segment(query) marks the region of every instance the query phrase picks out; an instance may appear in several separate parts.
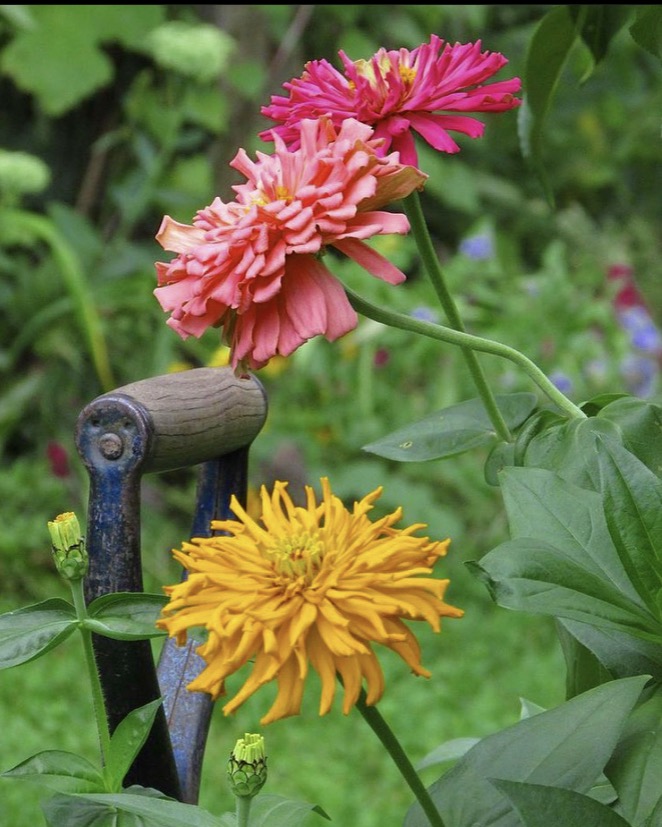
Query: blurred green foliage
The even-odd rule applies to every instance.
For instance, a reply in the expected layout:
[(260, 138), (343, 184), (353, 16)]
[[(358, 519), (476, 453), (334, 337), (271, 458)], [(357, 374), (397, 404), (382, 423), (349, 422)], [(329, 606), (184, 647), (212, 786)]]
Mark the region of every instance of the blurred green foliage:
[[(175, 369), (213, 363), (219, 343), (211, 332), (200, 340), (181, 341), (168, 327), (154, 296), (154, 261), (165, 257), (154, 238), (164, 214), (186, 223), (217, 195), (229, 201), (237, 177), (227, 165), (239, 148), (269, 150), (256, 136), (267, 124), (258, 109), (310, 60), (323, 57), (336, 65), (339, 48), (358, 60), (381, 48), (416, 47), (434, 33), (451, 42), (475, 40), (509, 58), (503, 77), (520, 75), (530, 99), (521, 111), (487, 119), (484, 138), (460, 140), (462, 152), (451, 158), (420, 149), (421, 166), (430, 177), (422, 197), (427, 220), (468, 329), (517, 347), (566, 385), (576, 402), (602, 392), (629, 390), (622, 360), (637, 353), (613, 313), (614, 287), (605, 278), (610, 265), (628, 263), (656, 321), (662, 325), (660, 114), (661, 110), (659, 6), (417, 5), (304, 5), (0, 6), (0, 484), (3, 531), (0, 535), (0, 593), (39, 597), (60, 587), (51, 566), (45, 522), (64, 510), (86, 511), (86, 481), (75, 452), (73, 435), (77, 414), (88, 401), (112, 387)], [(453, 600), (463, 606), (462, 591), (493, 620), (460, 567), (500, 541), (506, 529), (497, 494), (484, 479), (482, 453), (444, 462), (397, 464), (363, 453), (361, 446), (413, 420), (474, 395), (460, 353), (365, 320), (338, 344), (317, 339), (259, 372), (270, 399), (270, 419), (253, 448), (253, 484), (281, 476), (297, 484), (329, 474), (335, 491), (350, 499), (383, 484), (383, 509), (403, 505), (408, 520), (428, 523), (431, 536), (454, 538), (448, 561)], [(188, 534), (194, 483), (192, 471), (144, 480), (143, 531), (147, 586), (155, 589), (175, 575), (166, 551)], [(401, 289), (371, 279), (346, 260), (336, 260), (333, 270), (366, 298), (407, 313), (439, 315), (433, 293), (422, 277), (410, 239), (379, 239), (380, 249), (409, 275)], [(498, 391), (533, 390), (510, 365), (485, 356), (484, 367)], [(501, 647), (486, 634), (481, 670), (466, 679), (477, 685), (493, 679), (485, 654)], [(555, 60), (539, 65), (544, 49), (531, 50), (533, 40), (550, 47)], [(482, 729), (505, 723), (490, 707)], [(538, 644), (516, 633), (523, 651)], [(538, 669), (525, 660), (516, 669)]]
[[(267, 149), (256, 134), (267, 125), (258, 109), (311, 59), (323, 57), (336, 63), (339, 48), (353, 57), (367, 57), (381, 46), (413, 48), (435, 32), (450, 42), (481, 39), (483, 47), (509, 57), (503, 75), (540, 80), (530, 45), (552, 26), (573, 31), (555, 76), (546, 76), (547, 92), (534, 86), (534, 103), (546, 111), (536, 134), (539, 156), (526, 158), (519, 139), (531, 124), (521, 112), (488, 118), (482, 140), (463, 139), (460, 154), (446, 157), (421, 147), (421, 168), (431, 176), (422, 197), (427, 220), (469, 328), (519, 348), (567, 385), (577, 400), (605, 390), (627, 390), (619, 365), (632, 349), (614, 316), (606, 270), (612, 263), (629, 263), (657, 321), (661, 319), (659, 115), (662, 97), (654, 40), (631, 7), (604, 7), (602, 17), (588, 7), (513, 5), (446, 6), (442, 5), (384, 6), (379, 14), (363, 6), (6, 6), (0, 7), (0, 93), (4, 116), (0, 121), (0, 184), (0, 463), (8, 494), (3, 501), (9, 546), (36, 555), (48, 553), (38, 531), (13, 534), (26, 467), (49, 480), (33, 514), (36, 527), (61, 510), (85, 507), (85, 482), (77, 467), (73, 436), (76, 415), (89, 400), (110, 388), (179, 367), (210, 364), (220, 343), (212, 335), (183, 342), (169, 329), (154, 297), (154, 261), (165, 256), (153, 238), (165, 213), (186, 223), (218, 194), (227, 200), (237, 179), (228, 164), (239, 147)], [(341, 495), (354, 496), (357, 487), (385, 484), (384, 508), (403, 498), (433, 530), (472, 540), (471, 556), (481, 552), (485, 525), (500, 524), (490, 505), (496, 501), (480, 470), (482, 457), (466, 457), (450, 469), (436, 462), (408, 469), (362, 453), (361, 445), (415, 418), (473, 395), (459, 353), (429, 341), (409, 345), (403, 333), (364, 322), (338, 345), (314, 340), (286, 361), (261, 371), (271, 401), (269, 422), (254, 450), (254, 482), (278, 474), (314, 481), (321, 472), (332, 476)], [(335, 272), (368, 298), (408, 312), (438, 313), (409, 238), (378, 242), (410, 276), (404, 288), (390, 288), (337, 259)], [(184, 473), (149, 483), (155, 534), (148, 532), (147, 543), (161, 542), (163, 520), (186, 534), (191, 475)], [(503, 391), (532, 389), (510, 366), (485, 357), (485, 370)], [(53, 441), (65, 449), (72, 467), (67, 478), (54, 476), (46, 448)], [(539, 170), (552, 182), (554, 208), (547, 199)]]

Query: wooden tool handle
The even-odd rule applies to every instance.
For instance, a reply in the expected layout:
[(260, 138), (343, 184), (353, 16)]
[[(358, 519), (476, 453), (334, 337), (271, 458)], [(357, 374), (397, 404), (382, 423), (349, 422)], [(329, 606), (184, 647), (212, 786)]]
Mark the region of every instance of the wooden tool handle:
[(238, 378), (230, 367), (198, 368), (137, 381), (96, 398), (83, 411), (79, 419), (79, 430), (84, 428), (92, 442), (87, 452), (101, 462), (117, 460), (129, 453), (136, 454), (136, 443), (140, 442), (142, 472), (163, 471), (196, 464), (213, 459), (250, 444), (258, 434), (266, 419), (267, 403), (263, 388), (254, 376)]

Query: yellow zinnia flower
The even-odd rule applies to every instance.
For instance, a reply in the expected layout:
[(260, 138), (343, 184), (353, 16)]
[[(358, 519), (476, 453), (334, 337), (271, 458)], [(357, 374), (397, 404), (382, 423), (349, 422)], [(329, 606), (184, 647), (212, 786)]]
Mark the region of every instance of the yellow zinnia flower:
[(322, 478), (322, 499), (318, 505), (313, 488), (306, 486), (306, 507), (295, 506), (286, 490), (287, 482), (276, 482), (272, 493), (261, 487), (262, 518), (258, 524), (233, 497), (231, 507), (238, 520), (214, 521), (211, 528), (226, 535), (194, 539), (173, 553), (189, 574), (180, 584), (164, 587), (170, 599), (157, 625), (183, 645), (191, 627), (206, 627), (207, 639), (197, 650), (207, 665), (187, 689), (209, 693), (215, 699), (225, 694), (225, 679), (250, 660), (255, 660), (250, 674), (236, 695), (222, 708), (226, 715), (235, 711), (255, 690), (276, 678), (278, 695), (261, 724), (299, 713), (309, 662), (321, 678), (320, 716), (331, 709), (339, 676), (344, 688), (343, 712), (347, 715), (358, 699), (364, 678), (367, 684), (367, 704), (375, 704), (384, 691), (384, 676), (371, 644), (380, 643), (397, 653), (416, 675), (431, 676), (421, 664), (419, 643), (403, 620), (426, 620), (435, 631), (440, 631), (440, 616), (461, 617), (464, 612), (442, 601), (449, 581), (430, 578), (435, 560), (445, 555), (450, 541), (432, 542), (426, 537), (412, 536), (425, 525), (419, 523), (401, 530), (393, 527), (402, 517), (402, 508), (372, 523), (367, 515), (382, 492), (381, 486), (355, 504), (351, 512), (331, 491), (328, 479)]

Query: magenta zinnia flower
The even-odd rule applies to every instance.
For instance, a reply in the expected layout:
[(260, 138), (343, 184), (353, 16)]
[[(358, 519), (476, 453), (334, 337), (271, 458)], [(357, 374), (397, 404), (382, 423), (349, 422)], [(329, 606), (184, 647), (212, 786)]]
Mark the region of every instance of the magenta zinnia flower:
[(364, 241), (379, 234), (409, 232), (409, 222), (404, 215), (379, 209), (423, 186), (425, 176), (413, 167), (403, 166), (394, 155), (378, 156), (376, 151), (380, 144), (370, 127), (348, 118), (337, 129), (328, 118), (302, 121), (298, 127), (297, 149), (290, 149), (276, 136), (274, 155), (259, 153), (253, 162), (241, 148), (230, 165), (246, 176), (247, 182), (233, 187), (237, 198), (227, 204), (217, 197), (210, 206), (198, 212), (192, 225), (181, 224), (166, 215), (156, 238), (165, 249), (179, 254), (169, 263), (156, 263), (158, 286), (154, 292), (163, 309), (172, 313), (167, 323), (183, 337), (200, 336), (209, 326), (221, 327), (224, 341), (230, 346), (232, 367), (259, 369), (275, 355), (288, 356), (304, 342), (319, 334), (332, 341), (355, 327), (358, 319), (341, 286), (328, 269), (320, 256), (330, 246), (353, 259), (374, 276), (394, 284), (405, 280), (405, 275)]
[(302, 77), (283, 84), (290, 96), (272, 96), (270, 105), (262, 108), (261, 113), (280, 124), (261, 133), (263, 140), (272, 140), (279, 135), (287, 145), (298, 146), (298, 125), (302, 119), (329, 115), (336, 125), (349, 117), (374, 127), (374, 136), (385, 140), (379, 152), (399, 151), (401, 163), (417, 166), (417, 155), (412, 132), (416, 132), (437, 150), (453, 153), (461, 149), (449, 135), (449, 130), (462, 133), (474, 138), (483, 135), (484, 124), (468, 115), (447, 113), (482, 112), (501, 112), (520, 105), (521, 101), (512, 96), (522, 88), (520, 78), (485, 84), (508, 62), (501, 53), (481, 51), (481, 42), (451, 45), (432, 34), (429, 44), (423, 44), (412, 51), (380, 49), (370, 60), (351, 61), (343, 51), (338, 52), (345, 68), (344, 75), (325, 60), (307, 62)]

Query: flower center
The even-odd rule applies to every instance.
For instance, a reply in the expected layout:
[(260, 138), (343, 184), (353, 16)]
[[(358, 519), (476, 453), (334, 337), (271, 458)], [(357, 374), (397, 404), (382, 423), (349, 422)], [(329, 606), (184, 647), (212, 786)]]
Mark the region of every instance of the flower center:
[(412, 84), (416, 77), (417, 72), (414, 67), (406, 66), (401, 64), (399, 67), (399, 73), (403, 83), (408, 84)]
[(261, 189), (257, 190), (251, 197), (251, 203), (259, 207), (263, 207), (275, 201), (283, 201), (288, 203), (294, 200), (294, 197), (284, 185), (278, 185), (273, 188), (273, 191), (268, 193)]
[(268, 550), (267, 555), (272, 561), (278, 574), (289, 577), (294, 580), (303, 577), (307, 584), (311, 583), (316, 574), (320, 570), (325, 551), (323, 542), (317, 533), (303, 533), (278, 540), (274, 548)]
[[(366, 78), (373, 89), (378, 90), (378, 77), (375, 71), (375, 62), (361, 59), (354, 62), (358, 73), (365, 78)], [(399, 76), (405, 86), (410, 86), (416, 78), (417, 69), (399, 62), (397, 67)], [(377, 62), (377, 68), (379, 76), (379, 80), (386, 80), (389, 72), (393, 69), (393, 65), (388, 55), (383, 55)]]

